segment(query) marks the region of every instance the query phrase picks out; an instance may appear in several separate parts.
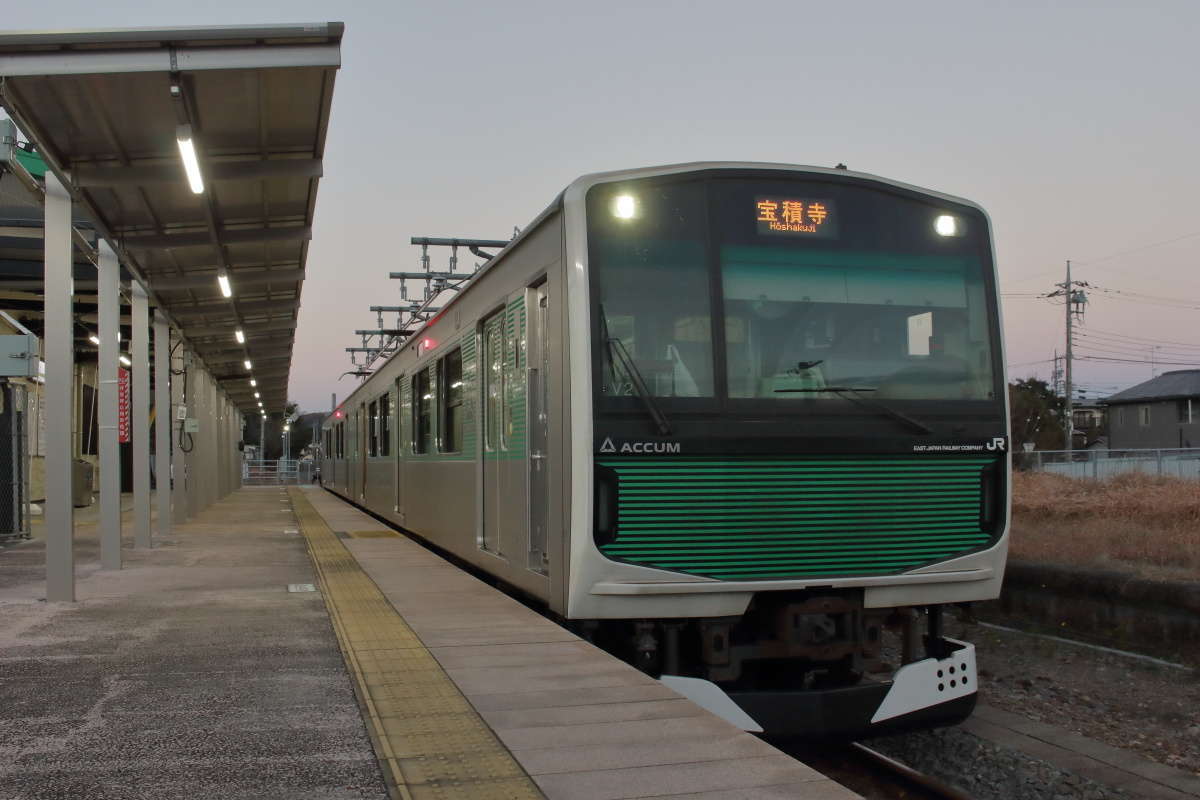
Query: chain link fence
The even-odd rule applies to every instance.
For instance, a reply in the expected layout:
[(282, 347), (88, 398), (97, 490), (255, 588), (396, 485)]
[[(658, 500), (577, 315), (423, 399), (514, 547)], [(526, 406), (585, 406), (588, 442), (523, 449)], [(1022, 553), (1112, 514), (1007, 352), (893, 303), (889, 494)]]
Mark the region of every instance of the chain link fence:
[(1020, 468), (1075, 477), (1102, 479), (1122, 474), (1135, 472), (1144, 474), (1193, 479), (1200, 479), (1200, 449), (1142, 449), (1120, 450), (1099, 450), (1053, 451), (1037, 451), (1014, 454), (1014, 464)]

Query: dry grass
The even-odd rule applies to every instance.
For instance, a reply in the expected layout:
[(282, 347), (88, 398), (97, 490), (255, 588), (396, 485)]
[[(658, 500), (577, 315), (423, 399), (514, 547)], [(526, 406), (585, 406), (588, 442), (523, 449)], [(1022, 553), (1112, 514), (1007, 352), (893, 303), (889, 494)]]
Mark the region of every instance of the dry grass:
[(1200, 481), (1129, 474), (1102, 481), (1070, 478), (1051, 474), (1019, 472), (1013, 475), (1013, 521), (1010, 554), (1017, 559), (1127, 570), (1151, 577), (1200, 579)]

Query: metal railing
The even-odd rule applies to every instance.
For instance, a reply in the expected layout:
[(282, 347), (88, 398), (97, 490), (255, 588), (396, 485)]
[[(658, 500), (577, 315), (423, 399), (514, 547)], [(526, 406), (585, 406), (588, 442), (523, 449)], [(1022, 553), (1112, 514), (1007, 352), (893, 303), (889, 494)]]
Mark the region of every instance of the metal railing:
[(1200, 479), (1200, 449), (1156, 449), (1048, 451), (1036, 451), (1014, 454), (1014, 465), (1026, 469), (1075, 477), (1103, 479), (1117, 475), (1136, 472), (1143, 474), (1193, 479)]
[(248, 486), (283, 485), (295, 485), (312, 482), (315, 464), (312, 460), (281, 459), (277, 460), (244, 460), (242, 470), (242, 484)]

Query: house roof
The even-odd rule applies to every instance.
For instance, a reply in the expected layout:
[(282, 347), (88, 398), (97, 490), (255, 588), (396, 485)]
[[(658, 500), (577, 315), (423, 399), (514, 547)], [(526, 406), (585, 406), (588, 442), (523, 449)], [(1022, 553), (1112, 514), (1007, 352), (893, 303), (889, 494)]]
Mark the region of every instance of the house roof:
[(1110, 396), (1105, 402), (1110, 405), (1117, 404), (1194, 397), (1200, 397), (1200, 368), (1167, 372), (1157, 377)]

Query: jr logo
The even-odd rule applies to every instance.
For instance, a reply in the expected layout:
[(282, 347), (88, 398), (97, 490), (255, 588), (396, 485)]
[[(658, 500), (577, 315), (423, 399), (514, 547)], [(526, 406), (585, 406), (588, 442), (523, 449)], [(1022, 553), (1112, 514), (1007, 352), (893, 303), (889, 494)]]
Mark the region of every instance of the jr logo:
[(990, 451), (1004, 451), (1006, 448), (1006, 441), (1005, 437), (994, 437), (991, 442), (986, 445), (986, 448)]

